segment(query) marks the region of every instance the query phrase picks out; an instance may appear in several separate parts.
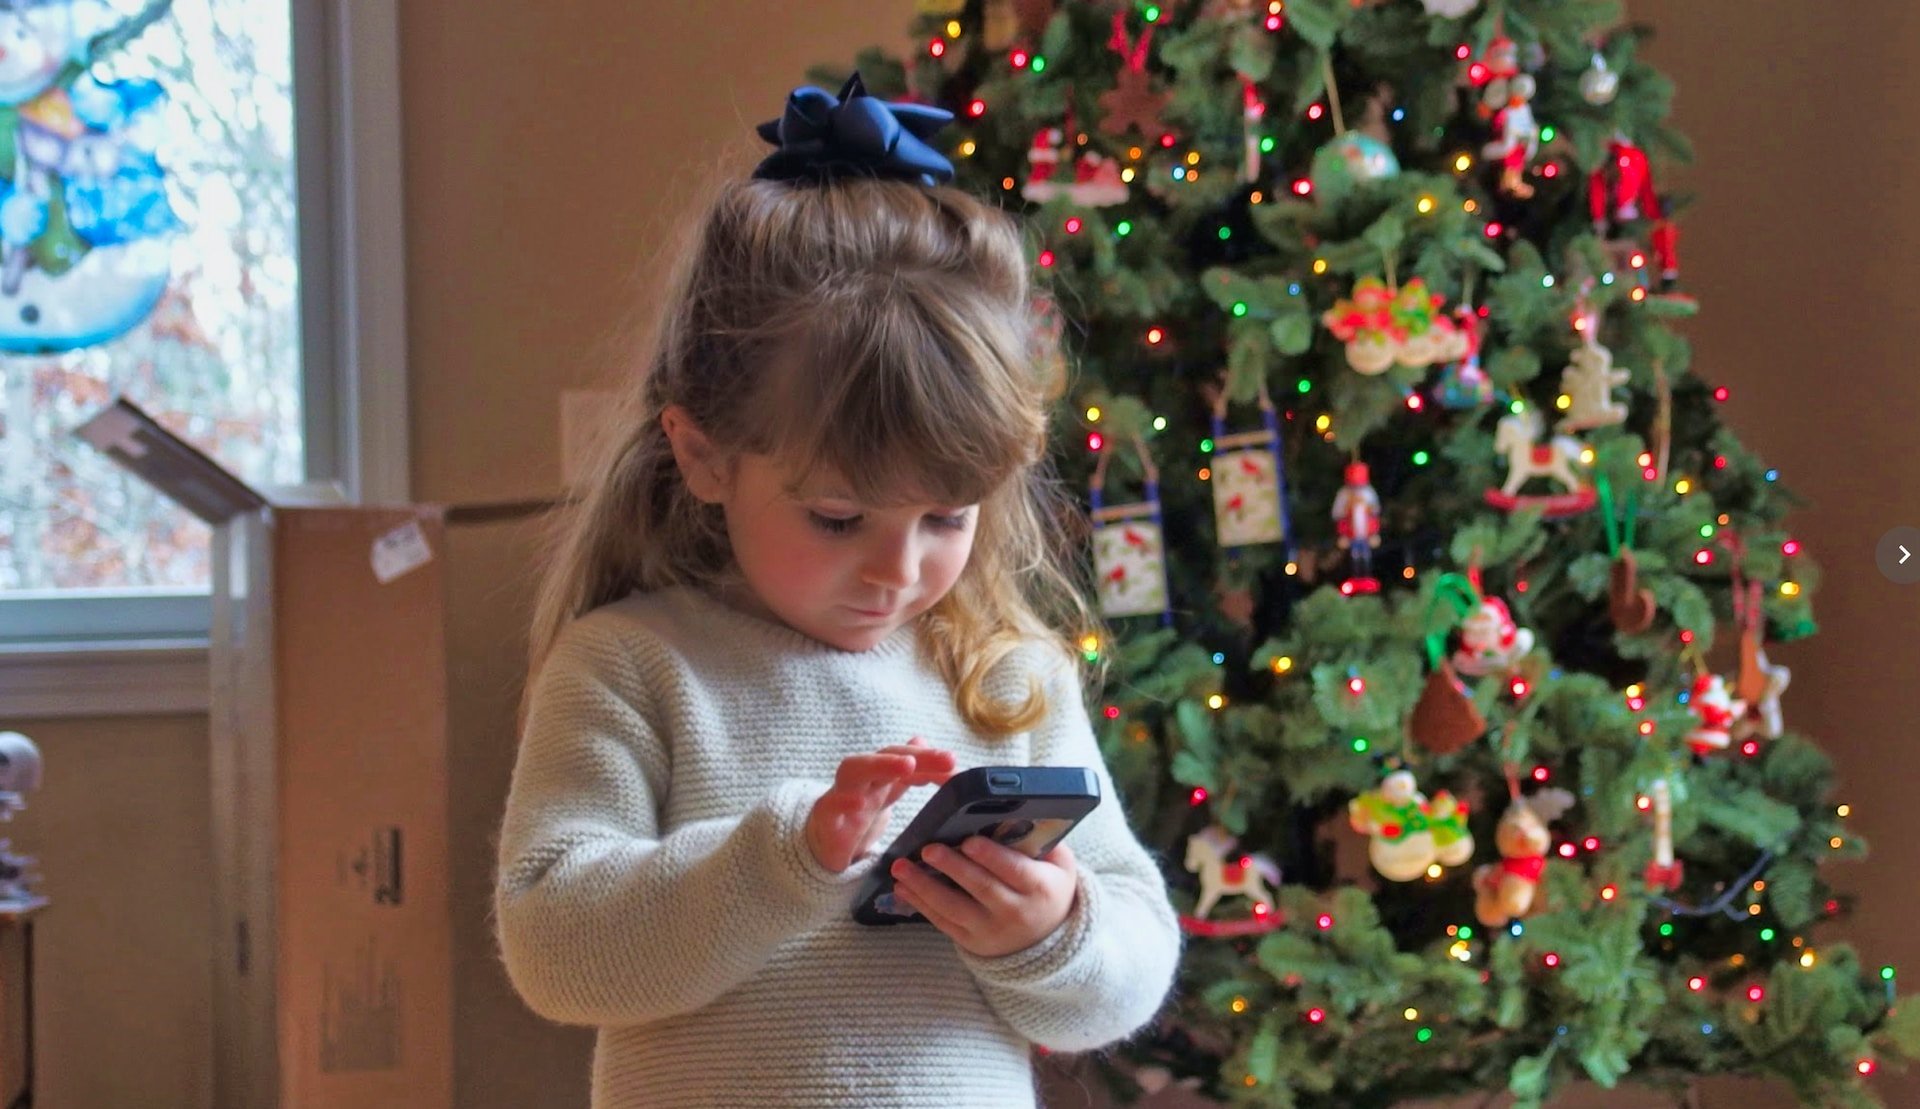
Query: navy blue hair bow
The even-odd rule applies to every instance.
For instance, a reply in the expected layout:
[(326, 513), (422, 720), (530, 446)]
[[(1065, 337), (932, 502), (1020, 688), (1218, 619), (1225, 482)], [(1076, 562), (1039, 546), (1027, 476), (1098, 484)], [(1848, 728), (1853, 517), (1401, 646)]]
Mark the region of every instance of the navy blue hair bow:
[(760, 124), (756, 130), (762, 139), (779, 147), (756, 167), (753, 178), (780, 180), (827, 180), (848, 175), (902, 179), (930, 186), (950, 182), (955, 175), (951, 162), (924, 141), (953, 119), (951, 111), (929, 105), (885, 101), (868, 94), (857, 70), (835, 96), (816, 86), (802, 86), (791, 91), (783, 117)]

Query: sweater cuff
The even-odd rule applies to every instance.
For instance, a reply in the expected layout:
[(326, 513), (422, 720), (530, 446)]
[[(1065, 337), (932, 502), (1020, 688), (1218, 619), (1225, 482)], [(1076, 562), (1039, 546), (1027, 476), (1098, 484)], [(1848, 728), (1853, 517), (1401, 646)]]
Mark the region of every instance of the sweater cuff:
[(1089, 871), (1083, 868), (1077, 872), (1074, 902), (1065, 920), (1051, 933), (1028, 948), (1002, 956), (979, 957), (958, 948), (963, 962), (982, 981), (1029, 989), (1047, 986), (1071, 969), (1089, 945), (1102, 905), (1102, 894)]
[(806, 842), (806, 826), (814, 804), (830, 787), (828, 783), (802, 779), (782, 781), (772, 791), (766, 803), (774, 822), (773, 849), (775, 853), (773, 873), (778, 875), (796, 901), (816, 907), (835, 907), (850, 904), (855, 889), (875, 864), (875, 858), (858, 859), (844, 870), (836, 873), (821, 865)]

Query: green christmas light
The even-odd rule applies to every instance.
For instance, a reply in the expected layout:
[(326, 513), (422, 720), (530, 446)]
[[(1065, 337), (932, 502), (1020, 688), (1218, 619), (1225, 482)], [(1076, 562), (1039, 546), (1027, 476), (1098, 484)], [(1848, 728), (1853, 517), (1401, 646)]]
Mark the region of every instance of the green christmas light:
[(1370, 744), (1368, 740), (1363, 737), (1357, 737), (1352, 740), (1352, 750), (1356, 753), (1364, 753), (1369, 750)]
[(1270, 153), (1274, 150), (1276, 143), (1272, 136), (1264, 136), (1260, 142), (1260, 150), (1264, 153)]
[(1429, 1027), (1421, 1027), (1416, 1034), (1417, 1041), (1423, 1044), (1429, 1042), (1433, 1036), (1433, 1030)]
[(1540, 141), (1543, 143), (1551, 142), (1555, 136), (1556, 132), (1555, 128), (1550, 125), (1542, 127), (1540, 134)]
[(1515, 398), (1509, 405), (1510, 412), (1515, 415), (1522, 414), (1525, 409), (1524, 402)]
[(1699, 534), (1704, 538), (1710, 538), (1716, 530), (1713, 524), (1703, 524), (1699, 530)]
[(1895, 976), (1894, 966), (1888, 965), (1880, 968), (1880, 977), (1885, 981), (1892, 981)]
[(1762, 929), (1759, 935), (1762, 942), (1770, 942), (1775, 938), (1776, 932), (1772, 927)]
[(1232, 307), (1232, 314), (1236, 317), (1243, 317), (1247, 315), (1248, 307), (1245, 302), (1235, 302)]
[(1030, 62), (1030, 67), (1033, 72), (1038, 73), (1043, 72), (1046, 66), (1045, 56), (1035, 55)]
[(1130, 234), (1133, 228), (1131, 222), (1123, 219), (1116, 227), (1116, 234), (1121, 237), (1125, 237)]
[(1302, 378), (1297, 382), (1297, 392), (1303, 395), (1309, 393), (1312, 387), (1311, 383), (1308, 379)]
[(1463, 925), (1458, 928), (1457, 937), (1462, 940), (1471, 940), (1473, 936), (1473, 931), (1471, 927)]
[(1143, 16), (1148, 23), (1157, 23), (1161, 17), (1162, 11), (1157, 5), (1150, 5), (1144, 9)]
[(1230, 239), (1231, 235), (1231, 231), (1229, 227), (1223, 226), (1218, 229), (1218, 236), (1220, 240), (1225, 241)]
[(1423, 450), (1414, 452), (1413, 461), (1416, 466), (1424, 466), (1428, 464), (1430, 460), (1429, 452)]
[(1674, 927), (1671, 923), (1663, 923), (1659, 929), (1659, 934), (1664, 937), (1673, 935)]
[(1201, 453), (1212, 453), (1215, 445), (1213, 439), (1206, 438), (1201, 441), (1200, 447)]

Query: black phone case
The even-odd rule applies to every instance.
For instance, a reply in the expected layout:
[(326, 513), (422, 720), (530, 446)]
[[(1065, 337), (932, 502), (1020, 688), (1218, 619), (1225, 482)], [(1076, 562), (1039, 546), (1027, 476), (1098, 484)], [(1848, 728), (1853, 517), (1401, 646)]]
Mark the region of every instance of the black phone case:
[[(1084, 767), (1002, 767), (977, 767), (957, 773), (943, 785), (888, 848), (860, 888), (854, 903), (854, 919), (861, 924), (879, 926), (927, 922), (918, 912), (887, 911), (894, 884), (891, 869), (895, 861), (904, 857), (918, 862), (921, 850), (937, 842), (954, 848), (973, 835), (987, 834), (1037, 858), (1046, 854), (1101, 801), (1099, 783), (1092, 770)], [(1064, 821), (1057, 829), (1030, 827), (1027, 836), (1018, 835), (1021, 822)]]

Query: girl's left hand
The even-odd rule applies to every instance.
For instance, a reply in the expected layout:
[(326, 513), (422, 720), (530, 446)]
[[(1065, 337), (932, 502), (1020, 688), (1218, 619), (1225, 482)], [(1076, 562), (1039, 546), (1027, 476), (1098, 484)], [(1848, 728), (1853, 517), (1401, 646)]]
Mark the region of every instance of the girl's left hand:
[[(926, 866), (903, 859), (894, 863), (895, 895), (968, 952), (979, 957), (994, 957), (1020, 952), (1044, 939), (1064, 922), (1072, 908), (1077, 886), (1077, 867), (1071, 851), (1063, 844), (1037, 860), (985, 837), (975, 836), (962, 843), (960, 852), (936, 843), (921, 852)], [(961, 887), (956, 889), (942, 882), (934, 870), (948, 876)]]

